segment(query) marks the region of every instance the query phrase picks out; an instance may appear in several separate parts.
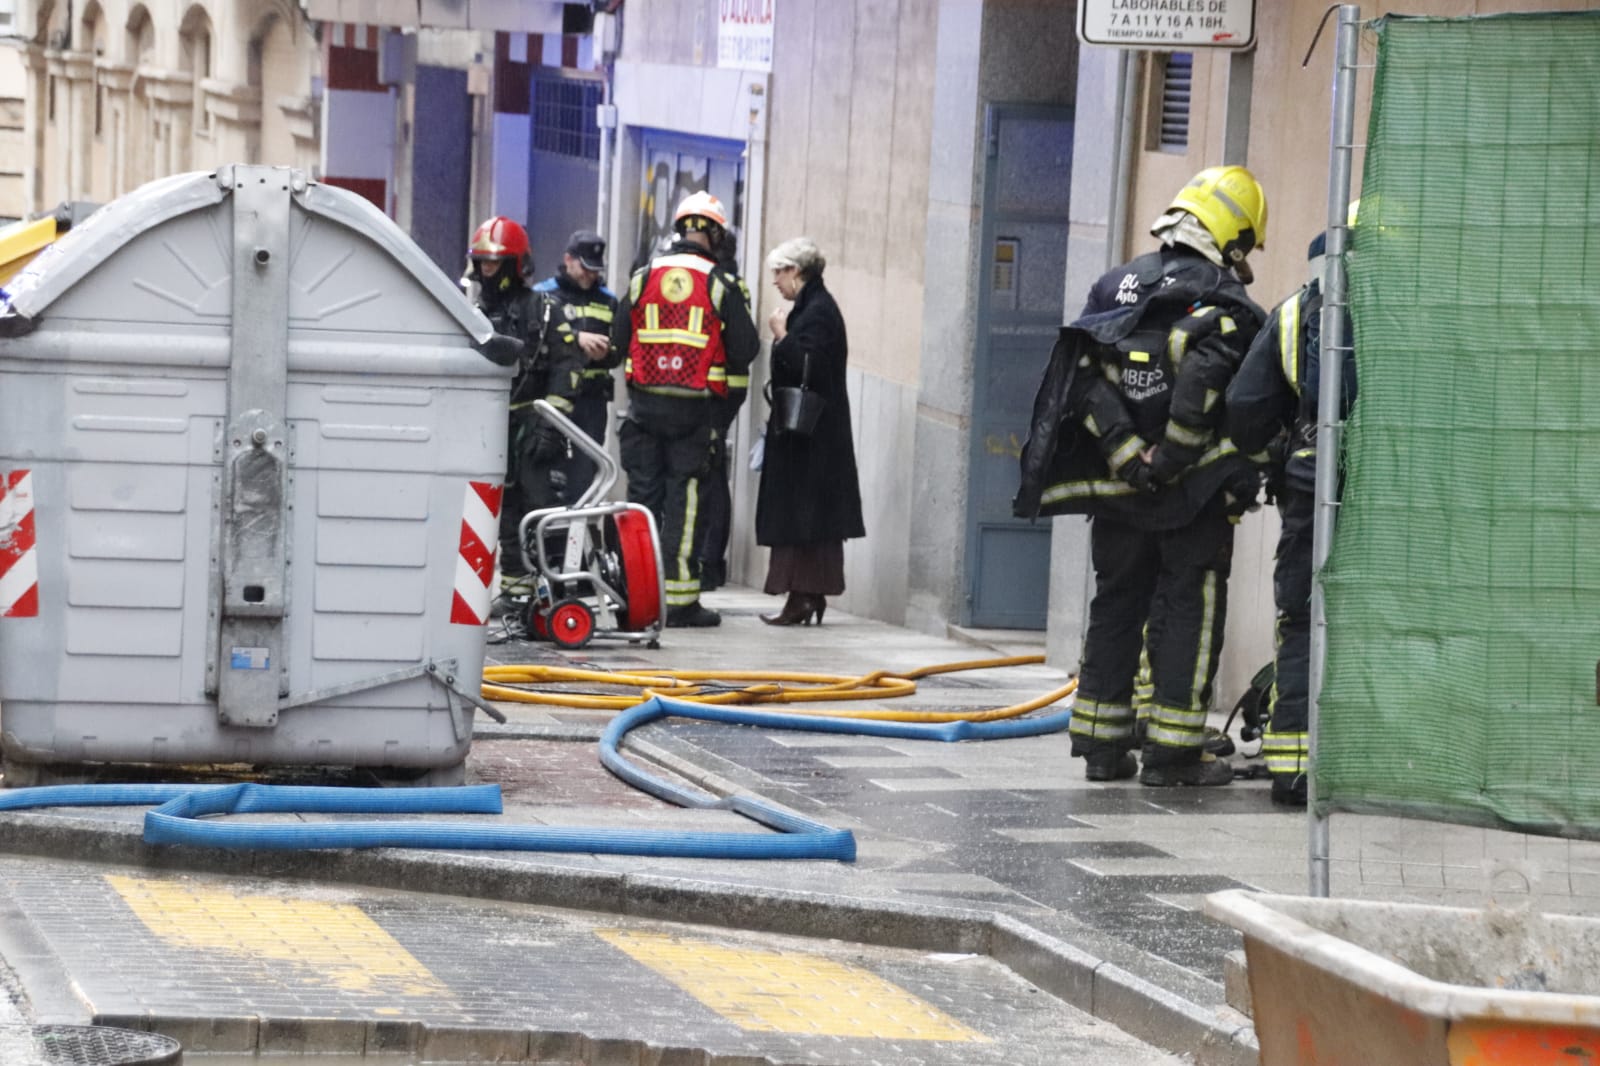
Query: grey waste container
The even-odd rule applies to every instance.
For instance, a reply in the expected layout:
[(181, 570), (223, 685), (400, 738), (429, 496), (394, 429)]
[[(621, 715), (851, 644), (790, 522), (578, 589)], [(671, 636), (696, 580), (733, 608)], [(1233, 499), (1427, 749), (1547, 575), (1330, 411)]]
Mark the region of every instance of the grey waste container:
[(481, 672), (505, 453), (509, 370), (490, 362), (492, 327), (394, 223), (361, 198), (282, 168), (235, 166), (156, 181), (104, 207), (52, 246), (8, 285), (0, 306), (0, 704), (6, 784), (26, 783), (43, 763), (229, 763), (416, 768), (438, 782), (458, 777), (469, 746)]

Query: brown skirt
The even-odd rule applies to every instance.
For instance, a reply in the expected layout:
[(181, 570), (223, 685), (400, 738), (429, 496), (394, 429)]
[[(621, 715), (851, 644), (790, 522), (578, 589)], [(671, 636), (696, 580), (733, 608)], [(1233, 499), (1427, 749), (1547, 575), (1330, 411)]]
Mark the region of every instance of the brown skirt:
[(844, 593), (843, 540), (772, 546), (764, 591), (774, 595), (792, 592), (829, 596), (836, 596)]

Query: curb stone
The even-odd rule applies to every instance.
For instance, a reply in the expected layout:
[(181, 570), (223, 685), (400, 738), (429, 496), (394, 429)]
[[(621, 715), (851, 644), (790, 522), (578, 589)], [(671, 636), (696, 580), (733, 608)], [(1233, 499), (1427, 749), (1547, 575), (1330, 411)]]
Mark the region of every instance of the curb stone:
[[(986, 955), (1062, 1001), (1165, 1051), (1190, 1055), (1198, 1066), (1254, 1066), (1258, 1048), (1246, 1019), (1219, 1015), (1011, 916), (988, 911), (854, 899), (833, 895), (715, 883), (682, 877), (514, 864), (491, 856), (394, 849), (237, 853), (144, 843), (139, 824), (28, 812), (0, 816), (0, 849), (11, 853), (165, 870), (330, 882), (499, 901), (814, 938), (830, 938), (892, 948)], [(491, 1029), (442, 1029), (436, 1038), (426, 1026), (406, 1037), (400, 1024), (339, 1019), (184, 1019), (163, 1017), (160, 1021), (197, 1038), (218, 1041), (215, 1050), (242, 1050), (254, 1024), (258, 1051), (295, 1054), (331, 1046), (347, 1054), (365, 1054), (371, 1040), (401, 1051), (407, 1038), (435, 1058), (451, 1043), (471, 1057), (510, 1053), (534, 1038)], [(601, 1059), (587, 1042), (574, 1062), (592, 1066), (613, 1062), (695, 1062), (691, 1059), (643, 1059), (644, 1050), (616, 1059), (608, 1042)], [(155, 1019), (142, 1018), (99, 1023), (147, 1029)], [(751, 1066), (777, 1066), (760, 1058)], [(705, 1061), (722, 1066), (725, 1056)]]

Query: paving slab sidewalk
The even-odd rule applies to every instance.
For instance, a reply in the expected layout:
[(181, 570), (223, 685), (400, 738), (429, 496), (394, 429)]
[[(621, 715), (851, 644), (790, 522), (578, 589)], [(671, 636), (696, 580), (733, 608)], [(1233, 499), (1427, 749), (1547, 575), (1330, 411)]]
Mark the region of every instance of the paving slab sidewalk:
[[(144, 845), (138, 809), (91, 808), (0, 815), (0, 852), (44, 857), (1, 862), (0, 952), (19, 975), (36, 1017), (96, 1016), (184, 1033), (217, 1050), (289, 1052), (315, 1038), (344, 1050), (446, 1057), (450, 1050), (594, 1063), (981, 1062), (1161, 1062), (1242, 1063), (1255, 1061), (1249, 1021), (1225, 1003), (1223, 960), (1238, 938), (1199, 912), (1205, 893), (1234, 886), (1300, 893), (1306, 882), (1305, 817), (1273, 809), (1262, 781), (1216, 789), (1159, 789), (1084, 782), (1064, 735), (953, 744), (667, 720), (632, 733), (626, 750), (664, 775), (720, 793), (747, 792), (856, 835), (857, 861), (748, 861), (602, 855), (404, 850), (246, 854)], [(706, 596), (725, 616), (721, 628), (665, 632), (661, 648), (600, 641), (575, 653), (514, 643), (494, 646), (492, 658), (624, 669), (783, 669), (859, 675), (1042, 649), (1038, 636), (1011, 632), (929, 635), (830, 611), (824, 626), (769, 628), (756, 616), (772, 599), (733, 588)], [(595, 742), (612, 712), (506, 703), (504, 726), (479, 718), (468, 778), (501, 785), (506, 811), (494, 821), (546, 826), (769, 833), (728, 811), (683, 810), (628, 788), (599, 766)], [(1335, 818), (1336, 894), (1473, 904), (1515, 872), (1553, 909), (1589, 911), (1600, 897), (1600, 862), (1592, 846), (1370, 819)], [(1035, 664), (930, 677), (893, 709), (986, 709), (1014, 704), (1062, 685), (1063, 671)], [(725, 973), (748, 974), (752, 955), (763, 972), (790, 966), (831, 976), (798, 979), (789, 1030), (754, 1028), (748, 1008), (696, 997)], [(872, 1028), (797, 1036), (822, 1013), (879, 1018), (882, 988), (901, 989), (951, 1022), (916, 1036)], [(308, 941), (250, 940), (249, 923), (208, 917), (209, 910), (321, 915), (320, 903), (367, 931), (346, 949), (339, 920)], [(377, 984), (338, 964), (388, 937), (400, 951), (357, 969), (389, 975)], [(523, 950), (487, 953), (483, 928), (504, 929)], [(105, 922), (51, 924), (75, 899)], [(213, 940), (195, 940), (175, 914), (215, 924)], [(173, 958), (199, 960), (211, 983), (189, 981)], [(562, 995), (590, 1005), (560, 1027)], [(285, 997), (236, 976), (291, 984)], [(611, 964), (563, 967), (563, 952)], [(393, 891), (434, 894), (426, 906)], [(983, 1041), (942, 1039), (967, 1030)]]

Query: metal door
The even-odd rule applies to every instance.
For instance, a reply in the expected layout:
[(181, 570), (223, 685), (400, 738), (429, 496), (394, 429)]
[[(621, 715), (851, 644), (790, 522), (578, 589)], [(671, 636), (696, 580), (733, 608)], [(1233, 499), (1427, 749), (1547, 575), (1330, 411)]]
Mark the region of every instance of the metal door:
[(967, 531), (968, 625), (985, 627), (1045, 629), (1048, 603), (1050, 523), (1013, 519), (1010, 505), (1018, 484), (1018, 457), (1027, 432), (1033, 397), (1062, 319), (1073, 125), (1069, 110), (1025, 105), (991, 105), (986, 116), (986, 157), (981, 240)]
[(420, 65), (416, 67), (411, 235), (417, 244), (451, 279), (460, 276), (473, 223), (468, 214), (471, 172), (472, 101), (468, 93), (466, 70)]

